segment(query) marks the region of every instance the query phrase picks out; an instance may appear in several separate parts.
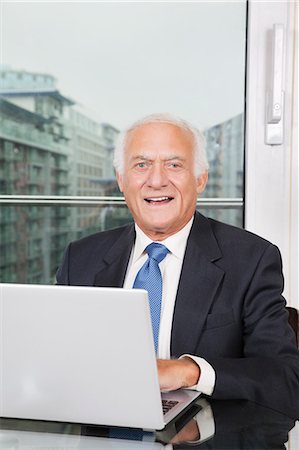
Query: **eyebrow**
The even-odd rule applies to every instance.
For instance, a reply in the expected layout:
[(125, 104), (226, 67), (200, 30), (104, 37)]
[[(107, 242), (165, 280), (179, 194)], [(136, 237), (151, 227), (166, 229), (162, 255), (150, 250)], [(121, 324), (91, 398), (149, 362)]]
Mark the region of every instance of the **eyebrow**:
[[(144, 154), (139, 154), (141, 155), (138, 155), (131, 157), (131, 161), (142, 160), (150, 161), (154, 160), (148, 155)], [(169, 156), (161, 160), (165, 162), (175, 160), (184, 161), (187, 159), (177, 155), (169, 155)]]

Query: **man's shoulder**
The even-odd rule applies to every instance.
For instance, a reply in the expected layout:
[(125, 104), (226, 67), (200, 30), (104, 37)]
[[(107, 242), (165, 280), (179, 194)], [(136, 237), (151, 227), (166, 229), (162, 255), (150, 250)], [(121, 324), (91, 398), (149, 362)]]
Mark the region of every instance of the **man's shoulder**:
[(80, 251), (80, 250), (89, 251), (100, 247), (109, 249), (118, 239), (122, 239), (131, 234), (134, 230), (134, 226), (132, 224), (128, 224), (121, 227), (116, 228), (98, 232), (81, 238), (72, 242), (71, 245), (73, 250)]
[(134, 239), (134, 226), (132, 225), (125, 226), (115, 229), (96, 233), (71, 242), (65, 252), (63, 262), (57, 273), (57, 284), (94, 285), (96, 273), (103, 269), (103, 260), (114, 260), (124, 252), (130, 252), (130, 246)]
[(246, 229), (222, 222), (218, 221), (214, 219), (203, 216), (199, 214), (199, 222), (204, 222), (204, 228), (211, 231), (216, 240), (221, 247), (225, 246), (228, 247), (240, 247), (238, 248), (247, 247), (265, 249), (268, 247), (273, 245), (270, 241)]
[(219, 265), (225, 268), (230, 267), (237, 272), (241, 269), (245, 271), (248, 270), (250, 263), (253, 268), (261, 261), (273, 261), (278, 264), (281, 264), (281, 259), (280, 252), (276, 245), (264, 238), (254, 233), (238, 227), (209, 218), (202, 218), (202, 215), (198, 222), (198, 227), (193, 236), (193, 241), (200, 249), (204, 254), (212, 260), (217, 260)]
[(254, 242), (260, 243), (262, 245), (267, 245), (272, 244), (268, 240), (246, 229), (229, 224), (225, 223), (209, 218), (208, 220), (212, 229), (216, 235), (220, 236), (224, 236), (227, 238), (231, 238), (234, 240), (238, 240)]

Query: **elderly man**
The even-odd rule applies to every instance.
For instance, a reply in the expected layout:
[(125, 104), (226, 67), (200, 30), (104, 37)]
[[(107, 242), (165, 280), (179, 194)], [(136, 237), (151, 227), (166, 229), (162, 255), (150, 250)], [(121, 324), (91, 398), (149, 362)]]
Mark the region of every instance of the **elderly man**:
[(197, 196), (204, 191), (208, 177), (208, 167), (204, 147), (204, 139), (194, 127), (182, 120), (166, 115), (153, 115), (136, 122), (122, 136), (116, 149), (114, 162), (119, 187), (134, 218), (134, 224), (90, 236), (68, 245), (62, 265), (57, 274), (57, 284), (85, 285), (128, 288), (141, 287), (148, 289), (151, 306), (154, 338), (157, 350), (159, 379), (162, 391), (189, 386), (217, 399), (248, 399), (283, 412), (293, 417), (299, 417), (299, 353), (295, 345), (293, 333), (288, 324), (284, 300), (282, 296), (283, 280), (279, 250), (267, 241), (251, 233), (204, 217), (196, 211)]

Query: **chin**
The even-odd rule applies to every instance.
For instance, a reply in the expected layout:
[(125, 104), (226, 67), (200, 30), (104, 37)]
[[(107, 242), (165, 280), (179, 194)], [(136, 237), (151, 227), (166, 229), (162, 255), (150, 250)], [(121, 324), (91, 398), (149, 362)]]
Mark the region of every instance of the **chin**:
[(154, 234), (158, 234), (156, 235), (162, 234), (166, 234), (166, 235), (170, 232), (171, 228), (171, 225), (168, 223), (164, 223), (158, 222), (160, 223), (156, 223), (153, 221), (149, 223), (147, 227), (146, 227), (149, 232), (149, 233)]
[(148, 216), (148, 224), (151, 228), (156, 230), (159, 231), (167, 230), (168, 228), (172, 226), (173, 222), (174, 221), (164, 220), (160, 219), (162, 218), (152, 217)]

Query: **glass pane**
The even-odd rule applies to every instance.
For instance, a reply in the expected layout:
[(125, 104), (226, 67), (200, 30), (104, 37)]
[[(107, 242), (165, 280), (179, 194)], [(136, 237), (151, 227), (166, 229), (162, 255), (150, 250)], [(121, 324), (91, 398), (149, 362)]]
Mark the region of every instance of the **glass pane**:
[(237, 2), (45, 2), (4, 2), (2, 6), (2, 52), (4, 65), (0, 73), (0, 194), (13, 195), (119, 195), (112, 167), (112, 152), (118, 132), (127, 124), (145, 114), (164, 111), (179, 115), (205, 130), (210, 164), (210, 182), (205, 193), (205, 197), (243, 197), (243, 131), (245, 60), (246, 0)]
[[(234, 2), (214, 2), (4, 2), (2, 6), (2, 64), (0, 72), (0, 195), (59, 196), (119, 196), (112, 165), (112, 153), (118, 133), (129, 123), (146, 114), (157, 112), (170, 112), (191, 121), (205, 131), (210, 167), (209, 181), (204, 200), (216, 198), (234, 199), (235, 204), (223, 206), (216, 202), (201, 204), (198, 209), (211, 217), (240, 226), (243, 222), (243, 161), (246, 1)], [(96, 206), (41, 206), (33, 203), (28, 205), (2, 206), (0, 214), (0, 282), (52, 283), (64, 249), (69, 241), (94, 232), (118, 226), (133, 219), (125, 206), (110, 204)]]
[[(133, 220), (126, 206), (109, 206), (104, 205), (95, 207), (85, 206), (76, 207), (72, 206), (55, 206), (17, 205), (15, 206), (1, 206), (0, 213), (0, 282), (51, 284), (55, 283), (55, 273), (62, 260), (64, 250), (70, 241), (103, 230), (120, 226)], [(223, 218), (221, 214), (225, 214), (225, 218), (234, 223), (242, 217), (242, 208), (213, 209), (209, 210), (209, 215), (215, 218)], [(205, 214), (205, 206), (201, 205), (198, 209)]]

